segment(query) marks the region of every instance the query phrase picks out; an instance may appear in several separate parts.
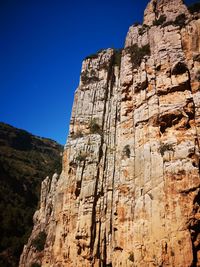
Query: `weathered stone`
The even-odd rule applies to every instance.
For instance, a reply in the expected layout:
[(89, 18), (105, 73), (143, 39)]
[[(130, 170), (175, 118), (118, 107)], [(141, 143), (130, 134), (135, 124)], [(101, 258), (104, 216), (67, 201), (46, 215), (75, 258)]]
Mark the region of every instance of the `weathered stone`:
[[(54, 177), (51, 184), (49, 178), (43, 182), (40, 208), (34, 217), (35, 227), (21, 257), (20, 267), (30, 267), (32, 262), (39, 262), (43, 266), (135, 266), (139, 267), (154, 266), (200, 266), (200, 254), (199, 250), (200, 238), (199, 230), (200, 224), (200, 201), (199, 152), (200, 130), (200, 82), (198, 76), (200, 64), (197, 56), (200, 50), (200, 20), (193, 20), (181, 0), (152, 0), (146, 9), (144, 21), (149, 27), (142, 29), (140, 25), (130, 27), (122, 55), (121, 66), (113, 64), (114, 49), (105, 50), (83, 62), (80, 85), (75, 94), (70, 127), (70, 132), (63, 157), (63, 170), (59, 179)], [(152, 26), (155, 19), (164, 14), (167, 21), (174, 20), (181, 13), (186, 14), (187, 24), (181, 28), (174, 25)], [(129, 47), (143, 47), (149, 43), (151, 53), (142, 58), (137, 67), (132, 63), (133, 57), (127, 52)], [(31, 244), (32, 239), (43, 229), (48, 234), (43, 252), (36, 251)]]
[(166, 23), (168, 21), (175, 21), (178, 15), (184, 14), (187, 18), (191, 17), (191, 16), (188, 11), (186, 6), (184, 5), (182, 0), (151, 0), (146, 9), (144, 13), (144, 24), (151, 26), (154, 24), (155, 20), (160, 18), (161, 16), (165, 16), (166, 19)]

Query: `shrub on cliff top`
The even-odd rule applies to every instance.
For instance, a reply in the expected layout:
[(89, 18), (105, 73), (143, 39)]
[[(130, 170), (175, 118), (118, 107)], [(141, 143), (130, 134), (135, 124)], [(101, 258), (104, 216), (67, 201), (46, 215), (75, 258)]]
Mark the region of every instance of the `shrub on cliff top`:
[(120, 67), (121, 63), (122, 49), (115, 49), (114, 51), (113, 60), (113, 64)]
[(84, 60), (89, 59), (94, 59), (98, 58), (99, 54), (100, 53), (104, 51), (106, 49), (101, 49), (97, 51), (97, 52), (86, 57), (85, 58)]
[(92, 54), (84, 58), (86, 59), (84, 60), (89, 59), (94, 59), (98, 58), (98, 54), (96, 53), (97, 54)]

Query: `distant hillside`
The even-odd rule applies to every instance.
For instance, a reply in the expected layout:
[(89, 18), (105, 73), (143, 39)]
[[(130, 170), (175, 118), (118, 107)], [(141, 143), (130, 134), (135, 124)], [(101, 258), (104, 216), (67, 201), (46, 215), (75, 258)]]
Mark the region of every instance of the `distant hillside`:
[(35, 136), (23, 130), (15, 128), (4, 123), (0, 123), (0, 223), (0, 266), (8, 267), (13, 267), (18, 265), (19, 257), (23, 247), (27, 240), (27, 238), (30, 234), (32, 226), (32, 218), (38, 202), (41, 182), (46, 176), (51, 176), (56, 170), (59, 174), (61, 170), (61, 156), (63, 148), (61, 145), (52, 140)]

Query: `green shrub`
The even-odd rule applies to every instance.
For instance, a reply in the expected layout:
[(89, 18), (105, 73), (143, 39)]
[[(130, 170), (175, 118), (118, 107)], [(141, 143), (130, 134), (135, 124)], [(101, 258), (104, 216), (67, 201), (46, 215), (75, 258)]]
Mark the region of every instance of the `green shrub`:
[(43, 251), (45, 244), (47, 235), (46, 234), (43, 230), (42, 232), (40, 232), (36, 238), (32, 241), (32, 245), (36, 248), (36, 250), (41, 252), (42, 251)]
[(75, 139), (83, 137), (83, 133), (79, 130), (78, 131), (71, 135), (71, 138)]
[(182, 14), (178, 15), (173, 23), (173, 25), (178, 26), (181, 28), (185, 26), (186, 22), (186, 18), (185, 14)]
[(176, 26), (180, 26), (178, 27), (183, 28), (186, 24), (186, 18), (185, 14), (181, 14), (179, 15), (178, 15), (174, 21), (168, 21), (166, 22), (162, 25), (163, 27), (171, 25)]
[(115, 66), (119, 66), (120, 68), (121, 63), (122, 49), (115, 49), (114, 52), (113, 59), (113, 63)]
[(93, 134), (98, 134), (102, 135), (102, 130), (100, 126), (97, 122), (95, 118), (91, 120), (89, 125), (90, 133)]
[(129, 53), (131, 57), (131, 60), (134, 66), (137, 67), (141, 64), (141, 62), (144, 57), (144, 56), (149, 55), (150, 55), (150, 48), (149, 44), (146, 45), (142, 47), (138, 47), (138, 46), (139, 45), (135, 44), (130, 47), (126, 48), (127, 53)]
[(163, 157), (165, 155), (163, 154), (167, 151), (174, 151), (173, 145), (171, 144), (161, 144), (160, 149), (159, 147), (159, 152), (160, 152)]
[(149, 26), (145, 24), (143, 24), (141, 28), (138, 29), (138, 31), (139, 35), (143, 35), (146, 31), (148, 28), (149, 30)]
[(85, 161), (88, 155), (88, 153), (86, 152), (80, 152), (78, 156), (76, 157), (76, 161), (80, 161), (79, 162)]
[(164, 27), (171, 25), (174, 25), (174, 22), (172, 21), (168, 21), (166, 22), (161, 26)]
[(86, 59), (84, 60), (89, 59), (94, 59), (98, 58), (98, 54), (96, 53), (97, 54), (92, 54), (84, 58)]
[(85, 56), (85, 60), (88, 59), (97, 59), (99, 55), (99, 53), (103, 52), (105, 49), (101, 49), (97, 51), (97, 52), (86, 57)]
[(196, 12), (199, 13), (200, 11), (200, 2), (196, 3), (195, 3), (189, 6), (188, 5), (188, 9), (190, 12), (192, 14)]
[(162, 15), (152, 23), (154, 24), (152, 25), (157, 26), (162, 25), (166, 20), (166, 16), (164, 15)]
[(184, 73), (187, 72), (188, 69), (185, 63), (183, 62), (179, 62), (173, 67), (172, 71), (172, 75), (179, 75)]
[(88, 71), (83, 71), (81, 74), (81, 80), (83, 84), (86, 84), (92, 82), (98, 82), (99, 80), (99, 78), (95, 76), (95, 74), (93, 70), (92, 69), (91, 73), (87, 72)]
[(82, 83), (87, 82), (88, 78), (88, 72), (87, 71), (83, 71), (81, 74), (81, 81), (84, 82)]
[(128, 145), (126, 145), (123, 150), (123, 154), (127, 156), (129, 158), (130, 158), (130, 154), (131, 154), (130, 150), (130, 146)]

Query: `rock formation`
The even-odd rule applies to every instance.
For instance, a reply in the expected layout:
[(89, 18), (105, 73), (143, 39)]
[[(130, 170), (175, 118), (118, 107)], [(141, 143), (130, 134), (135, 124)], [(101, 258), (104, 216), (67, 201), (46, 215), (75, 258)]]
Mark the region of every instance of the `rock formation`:
[[(40, 208), (35, 215), (33, 232), (21, 256), (20, 267), (28, 267), (36, 264), (47, 267), (103, 266), (124, 267), (134, 266), (138, 267), (165, 266), (183, 267), (200, 266), (200, 182), (199, 169), (200, 107), (200, 17), (198, 13), (191, 15), (181, 0), (152, 0), (145, 11), (143, 25), (130, 26), (120, 60), (120, 52), (109, 49), (87, 58), (83, 61), (80, 83), (75, 95), (70, 126), (70, 132), (64, 152), (62, 173), (60, 177), (53, 176), (52, 182), (48, 179), (44, 181), (42, 187)], [(46, 237), (40, 252), (33, 241), (37, 240), (40, 232), (46, 232)]]

